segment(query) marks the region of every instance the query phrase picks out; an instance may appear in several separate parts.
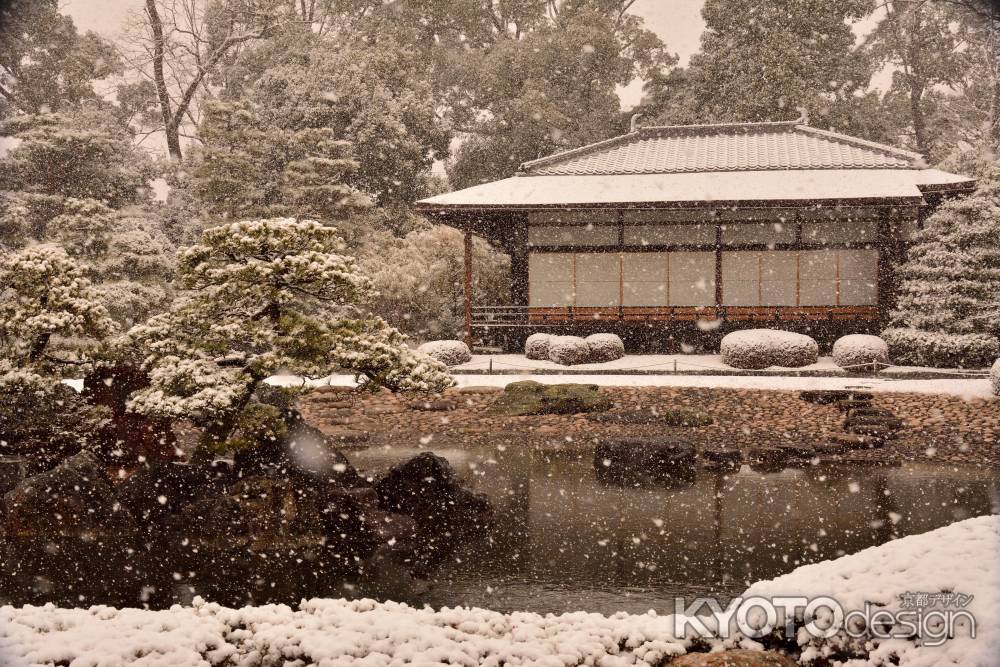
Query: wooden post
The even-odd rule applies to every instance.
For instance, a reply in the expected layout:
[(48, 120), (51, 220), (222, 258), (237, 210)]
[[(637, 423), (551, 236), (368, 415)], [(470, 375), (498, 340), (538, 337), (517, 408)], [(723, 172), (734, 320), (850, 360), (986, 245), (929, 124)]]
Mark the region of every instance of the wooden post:
[(473, 244), (471, 232), (466, 231), (464, 237), (464, 325), (465, 341), (471, 348), (472, 342), (472, 256)]

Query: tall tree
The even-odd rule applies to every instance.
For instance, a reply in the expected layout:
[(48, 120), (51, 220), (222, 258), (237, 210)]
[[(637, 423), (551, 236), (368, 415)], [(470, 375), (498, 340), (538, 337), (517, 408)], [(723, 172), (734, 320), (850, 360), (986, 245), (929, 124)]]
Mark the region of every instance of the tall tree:
[(510, 175), (522, 161), (606, 137), (618, 130), (620, 104), (614, 88), (673, 62), (660, 40), (630, 10), (635, 0), (556, 0), (537, 2), (494, 0), (473, 3), (462, 0), (413, 0), (374, 15), (370, 22), (374, 36), (392, 31), (400, 42), (416, 49), (425, 63), (451, 125), (466, 138), (448, 169), (452, 186), (459, 187)]
[(17, 113), (35, 114), (43, 112), (61, 112), (77, 107), (84, 100), (99, 100), (93, 88), (94, 82), (121, 71), (121, 63), (112, 45), (92, 32), (80, 35), (71, 18), (60, 13), (57, 0), (13, 0), (0, 5), (0, 118)]
[(169, 156), (177, 161), (182, 158), (181, 134), (183, 125), (198, 126), (197, 109), (202, 98), (209, 94), (208, 86), (224, 61), (245, 44), (271, 36), (287, 23), (295, 20), (287, 12), (287, 3), (264, 3), (260, 8), (254, 3), (246, 3), (235, 0), (146, 0), (141, 17), (128, 31), (130, 47), (127, 59), (133, 70), (141, 75), (142, 80), (121, 87), (119, 95), (134, 104), (145, 95), (153, 94), (155, 99), (147, 99), (147, 104), (155, 107), (159, 123), (147, 129), (147, 133), (164, 132)]
[(688, 76), (692, 79), (698, 102), (707, 118), (713, 121), (769, 121), (795, 118), (797, 108), (805, 108), (820, 125), (831, 125), (827, 120), (837, 105), (853, 103), (853, 99), (867, 88), (874, 67), (865, 54), (855, 49), (855, 37), (850, 24), (864, 17), (871, 11), (871, 0), (707, 0), (702, 12), (707, 26), (701, 38), (701, 51), (693, 56)]
[(893, 67), (893, 83), (889, 95), (900, 97), (907, 114), (913, 149), (932, 159), (936, 142), (928, 123), (938, 100), (934, 93), (937, 87), (953, 85), (959, 80), (963, 69), (963, 58), (958, 48), (961, 41), (954, 27), (955, 14), (947, 3), (905, 0), (887, 0), (883, 4), (885, 15), (867, 40), (869, 50), (878, 61)]

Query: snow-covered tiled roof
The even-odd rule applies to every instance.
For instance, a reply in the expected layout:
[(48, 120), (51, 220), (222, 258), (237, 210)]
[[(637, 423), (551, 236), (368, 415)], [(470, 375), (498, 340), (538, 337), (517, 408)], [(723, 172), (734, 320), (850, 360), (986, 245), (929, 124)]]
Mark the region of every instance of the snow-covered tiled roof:
[(852, 169), (921, 169), (923, 165), (919, 154), (837, 133), (812, 128), (797, 121), (782, 122), (656, 127), (645, 127), (625, 135), (522, 164), (521, 174), (533, 176), (568, 175), (614, 175), (781, 170)]
[(737, 205), (741, 202), (811, 202), (859, 200), (886, 200), (917, 205), (923, 203), (923, 188), (940, 189), (972, 187), (972, 179), (936, 170), (892, 169), (840, 169), (836, 170), (750, 171), (658, 174), (570, 175), (549, 175), (512, 177), (425, 199), (417, 203), (417, 209), (427, 212), (441, 212), (463, 209), (631, 206), (648, 207), (694, 204)]

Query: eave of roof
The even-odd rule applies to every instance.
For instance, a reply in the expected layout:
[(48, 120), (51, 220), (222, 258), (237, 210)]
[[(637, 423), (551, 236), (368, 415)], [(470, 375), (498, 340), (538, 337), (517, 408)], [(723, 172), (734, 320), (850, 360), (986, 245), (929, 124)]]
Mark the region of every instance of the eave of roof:
[(738, 206), (751, 204), (772, 205), (910, 204), (924, 204), (922, 188), (962, 190), (974, 187), (974, 180), (937, 170), (891, 169), (841, 169), (837, 170), (775, 170), (657, 174), (513, 177), (422, 200), (416, 204), (417, 210), (428, 213), (446, 213), (450, 211), (541, 209), (547, 208), (668, 207)]

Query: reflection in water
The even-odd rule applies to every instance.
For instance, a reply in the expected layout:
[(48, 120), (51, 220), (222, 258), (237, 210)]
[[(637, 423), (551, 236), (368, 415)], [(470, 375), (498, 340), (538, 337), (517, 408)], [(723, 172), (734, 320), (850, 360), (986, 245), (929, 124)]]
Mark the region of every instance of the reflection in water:
[[(745, 468), (732, 475), (700, 473), (693, 485), (683, 488), (621, 488), (597, 483), (591, 456), (554, 456), (510, 450), (435, 450), (465, 476), (474, 490), (486, 493), (497, 507), (497, 523), (489, 538), (469, 545), (436, 574), (432, 589), (409, 602), (437, 605), (472, 605), (507, 611), (561, 612), (572, 609), (602, 612), (670, 612), (674, 596), (695, 597), (705, 595), (730, 597), (743, 591), (751, 582), (784, 574), (801, 565), (851, 553), (905, 535), (924, 532), (967, 517), (1000, 512), (1000, 485), (989, 471), (917, 465), (896, 468), (810, 467), (763, 474)], [(356, 466), (375, 475), (419, 450), (395, 448), (363, 451), (351, 456)]]

